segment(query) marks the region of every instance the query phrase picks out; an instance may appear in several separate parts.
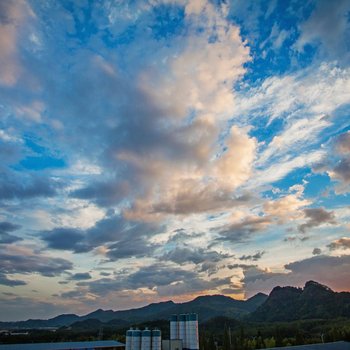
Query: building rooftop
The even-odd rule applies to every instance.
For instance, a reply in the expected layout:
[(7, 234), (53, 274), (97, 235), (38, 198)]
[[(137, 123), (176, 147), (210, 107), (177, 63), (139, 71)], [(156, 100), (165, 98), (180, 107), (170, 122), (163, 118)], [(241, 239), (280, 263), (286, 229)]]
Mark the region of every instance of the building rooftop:
[(74, 342), (70, 342), (48, 343), (41, 343), (19, 344), (12, 344), (0, 345), (0, 350), (84, 350), (103, 349), (107, 349), (117, 347), (124, 347), (124, 344), (117, 341), (109, 340), (107, 341), (96, 341)]
[(312, 344), (295, 346), (290, 346), (279, 348), (270, 348), (264, 350), (274, 350), (278, 349), (285, 350), (350, 350), (350, 342), (340, 341), (337, 342), (327, 343)]

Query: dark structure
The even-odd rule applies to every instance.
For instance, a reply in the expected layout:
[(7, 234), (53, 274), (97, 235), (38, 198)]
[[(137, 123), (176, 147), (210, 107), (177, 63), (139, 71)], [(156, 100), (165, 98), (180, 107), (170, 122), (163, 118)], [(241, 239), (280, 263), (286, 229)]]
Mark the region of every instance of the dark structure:
[(0, 345), (0, 350), (125, 350), (125, 345), (117, 341), (87, 341), (85, 342), (70, 342), (48, 343), (43, 343), (21, 344), (14, 344)]

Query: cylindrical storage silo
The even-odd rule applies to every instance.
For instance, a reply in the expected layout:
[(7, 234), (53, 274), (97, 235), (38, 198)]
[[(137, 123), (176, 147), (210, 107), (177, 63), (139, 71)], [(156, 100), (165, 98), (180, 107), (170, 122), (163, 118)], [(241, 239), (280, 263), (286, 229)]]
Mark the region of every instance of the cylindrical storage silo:
[(187, 349), (192, 349), (192, 332), (191, 334), (192, 329), (190, 319), (190, 314), (189, 314), (187, 315), (186, 316), (186, 328), (187, 334), (186, 332), (187, 344)]
[(180, 314), (179, 317), (179, 323), (178, 321), (179, 326), (178, 331), (179, 329), (179, 339), (183, 340), (182, 341), (182, 346), (184, 350), (186, 349), (186, 314)]
[(137, 329), (135, 329), (134, 331), (133, 329), (132, 344), (132, 349), (130, 350), (141, 350), (141, 331)]
[(142, 331), (141, 344), (141, 350), (151, 350), (151, 331), (146, 328), (146, 329)]
[(161, 331), (159, 330), (152, 330), (152, 350), (161, 350)]
[(133, 330), (132, 328), (129, 330), (127, 330), (126, 335), (126, 345), (125, 350), (132, 350), (132, 340)]
[(172, 340), (179, 339), (178, 328), (178, 316), (176, 315), (172, 315), (170, 321), (170, 339)]
[(190, 315), (188, 314), (186, 314), (186, 334), (185, 345), (185, 349), (190, 349)]
[(194, 350), (199, 350), (199, 344), (198, 325), (198, 315), (193, 313), (189, 315), (189, 335), (190, 339), (189, 342), (190, 344), (189, 349)]

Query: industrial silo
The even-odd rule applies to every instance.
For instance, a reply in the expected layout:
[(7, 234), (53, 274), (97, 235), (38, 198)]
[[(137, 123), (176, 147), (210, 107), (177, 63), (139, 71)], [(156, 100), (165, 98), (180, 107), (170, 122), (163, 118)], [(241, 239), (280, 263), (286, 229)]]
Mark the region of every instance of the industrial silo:
[(186, 349), (190, 349), (190, 315), (188, 314), (186, 314), (186, 333), (184, 348)]
[(172, 340), (179, 339), (179, 333), (178, 328), (179, 330), (178, 323), (178, 316), (176, 315), (172, 315), (170, 321), (170, 339)]
[(186, 344), (187, 344), (186, 348), (188, 349), (192, 349), (192, 345), (191, 340), (192, 342), (192, 337), (191, 333), (192, 329), (190, 319), (190, 314), (187, 314), (186, 317)]
[(141, 344), (141, 350), (151, 350), (151, 340), (152, 342), (151, 335), (152, 337), (151, 331), (146, 328), (146, 329), (142, 331)]
[(183, 349), (186, 349), (186, 314), (180, 314), (179, 317), (179, 323), (178, 321), (179, 329), (179, 339), (181, 339), (183, 343)]
[(131, 350), (141, 350), (141, 331), (137, 329), (134, 329), (132, 335), (132, 340), (131, 344), (132, 346)]
[(193, 313), (189, 315), (189, 323), (188, 321), (189, 327), (189, 344), (188, 348), (191, 350), (199, 350), (199, 345), (198, 326), (198, 315)]
[(130, 330), (127, 330), (126, 335), (126, 345), (125, 350), (132, 350), (132, 342), (133, 330), (131, 327)]
[(152, 350), (161, 350), (161, 331), (159, 330), (152, 330)]

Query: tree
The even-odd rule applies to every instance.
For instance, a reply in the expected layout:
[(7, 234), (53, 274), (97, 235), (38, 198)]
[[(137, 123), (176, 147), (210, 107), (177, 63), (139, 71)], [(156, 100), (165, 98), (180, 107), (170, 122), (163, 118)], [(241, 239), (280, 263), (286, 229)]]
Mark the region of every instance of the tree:
[(208, 345), (207, 335), (203, 330), (201, 333), (200, 331), (199, 339), (200, 349), (203, 350), (209, 350)]
[(272, 348), (276, 346), (276, 342), (274, 338), (275, 337), (273, 337), (265, 339), (264, 344), (265, 342), (266, 348)]
[(295, 345), (303, 345), (305, 342), (304, 336), (301, 330), (299, 329), (301, 328), (298, 328), (295, 335)]
[(234, 334), (231, 338), (231, 349), (234, 350), (239, 350), (239, 346), (238, 343), (237, 338)]
[(209, 338), (208, 345), (208, 350), (216, 350), (216, 345), (215, 341), (214, 336), (212, 333)]
[(241, 326), (240, 330), (240, 334), (238, 343), (239, 347), (238, 345), (239, 350), (245, 350), (247, 349), (247, 345), (246, 340), (245, 331), (243, 326)]
[(275, 346), (278, 347), (282, 347), (283, 345), (283, 338), (281, 334), (281, 331), (279, 327), (276, 327), (275, 330)]
[(231, 343), (228, 329), (225, 323), (223, 338), (223, 350), (231, 350)]
[(257, 349), (261, 349), (266, 347), (260, 330), (258, 330), (256, 340), (255, 348)]

